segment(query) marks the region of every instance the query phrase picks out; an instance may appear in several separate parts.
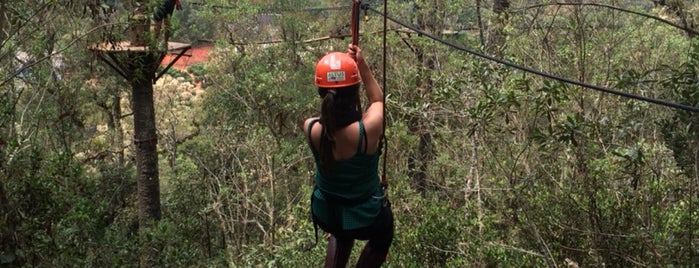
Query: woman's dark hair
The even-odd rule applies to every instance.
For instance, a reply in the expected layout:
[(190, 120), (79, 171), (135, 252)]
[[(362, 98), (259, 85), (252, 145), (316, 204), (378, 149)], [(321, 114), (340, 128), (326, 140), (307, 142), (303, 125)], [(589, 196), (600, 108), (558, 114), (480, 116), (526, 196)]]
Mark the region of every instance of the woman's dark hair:
[(362, 115), (357, 106), (358, 94), (360, 84), (356, 84), (350, 86), (338, 88), (318, 88), (318, 92), (322, 99), (320, 122), (323, 126), (323, 131), (321, 135), (320, 146), (320, 165), (322, 169), (327, 170), (332, 168), (336, 162), (334, 157), (333, 150), (335, 146), (335, 132), (339, 129), (344, 127), (360, 119)]

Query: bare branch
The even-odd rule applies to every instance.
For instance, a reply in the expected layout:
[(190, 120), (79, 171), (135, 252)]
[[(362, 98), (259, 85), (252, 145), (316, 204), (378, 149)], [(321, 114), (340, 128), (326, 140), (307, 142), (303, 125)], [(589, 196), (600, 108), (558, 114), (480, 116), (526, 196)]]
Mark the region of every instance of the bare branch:
[(626, 9), (615, 6), (605, 4), (595, 3), (568, 3), (557, 2), (553, 3), (545, 3), (527, 6), (515, 9), (513, 9), (514, 11), (519, 10), (532, 9), (550, 6), (590, 6), (601, 7), (610, 9), (622, 12), (636, 15), (664, 23), (692, 35), (699, 35), (699, 31), (677, 24), (665, 19), (645, 13)]
[(105, 27), (120, 24), (118, 23), (108, 23), (110, 24), (105, 24), (97, 26), (87, 31), (80, 36), (76, 37), (69, 43), (64, 47), (36, 60), (24, 65), (7, 78), (0, 83), (0, 87), (4, 86), (18, 76), (23, 72), (28, 69), (44, 61), (49, 60), (52, 56), (58, 55), (72, 47), (76, 42), (83, 40), (87, 36), (93, 32)]

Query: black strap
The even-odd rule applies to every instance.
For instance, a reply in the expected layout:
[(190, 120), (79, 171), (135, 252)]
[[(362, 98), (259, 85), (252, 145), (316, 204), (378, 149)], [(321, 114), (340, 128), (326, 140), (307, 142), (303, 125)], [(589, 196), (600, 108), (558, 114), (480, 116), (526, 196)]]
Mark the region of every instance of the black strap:
[(330, 193), (325, 192), (319, 189), (319, 190), (323, 195), (324, 199), (329, 202), (337, 204), (343, 206), (354, 206), (363, 203), (373, 197), (373, 192), (367, 194), (367, 195), (356, 198), (350, 199), (334, 195)]
[(363, 121), (360, 119), (358, 122), (359, 131), (359, 135), (360, 137), (358, 142), (357, 151), (359, 152), (361, 147), (360, 146), (362, 142), (362, 137), (364, 141), (364, 148), (362, 152), (365, 154), (367, 153), (368, 140), (367, 136), (366, 129), (364, 126)]
[[(315, 236), (315, 242), (311, 243), (305, 247), (305, 251), (309, 251), (316, 247), (318, 243), (318, 225), (315, 217), (311, 211), (311, 216), (312, 218)], [(308, 124), (307, 129), (307, 137), (312, 151), (315, 153), (315, 149), (311, 135), (311, 131), (314, 124), (318, 122), (320, 120), (317, 118), (315, 119), (314, 119)], [(313, 191), (311, 194), (311, 209), (313, 205)]]
[(317, 153), (313, 144), (313, 141), (311, 135), (312, 128), (315, 123), (319, 122), (320, 119), (319, 118), (315, 118), (308, 124), (307, 129), (307, 135), (308, 141), (310, 145), (312, 151), (317, 154)]
[(306, 246), (305, 250), (308, 251), (313, 250), (311, 249), (315, 248), (318, 243), (318, 224), (315, 215), (314, 216), (312, 210), (313, 204), (313, 200), (314, 200), (313, 196), (314, 194), (314, 190), (311, 194), (311, 216), (313, 224), (315, 236), (315, 242), (311, 243), (311, 244)]

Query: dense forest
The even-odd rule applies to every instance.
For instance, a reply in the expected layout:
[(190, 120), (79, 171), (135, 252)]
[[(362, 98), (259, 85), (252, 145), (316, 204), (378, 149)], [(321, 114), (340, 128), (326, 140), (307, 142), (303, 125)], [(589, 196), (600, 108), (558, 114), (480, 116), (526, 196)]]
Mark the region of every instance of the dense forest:
[[(383, 170), (396, 219), (396, 234), (386, 267), (693, 267), (699, 263), (699, 76), (698, 3), (686, 0), (606, 0), (602, 1), (496, 0), (388, 0), (388, 19), (384, 27), (383, 1), (363, 1), (359, 43), (387, 95), (386, 165)], [(157, 169), (150, 172), (160, 190), (150, 204), (158, 211), (145, 222), (139, 204), (138, 138), (134, 133), (137, 88), (102, 60), (93, 45), (130, 40), (137, 12), (151, 10), (157, 0), (0, 0), (0, 267), (120, 267), (151, 266), (190, 267), (319, 267), (324, 259), (325, 238), (312, 250), (305, 249), (315, 238), (309, 210), (314, 166), (301, 126), (304, 119), (318, 114), (318, 97), (312, 81), (316, 61), (328, 51), (345, 51), (350, 40), (350, 1), (308, 0), (181, 0), (183, 8), (173, 12), (170, 41), (196, 45), (205, 42), (214, 44), (206, 61), (190, 65), (184, 70), (157, 68), (165, 73), (151, 85), (157, 138)], [(187, 62), (187, 52), (178, 61)]]

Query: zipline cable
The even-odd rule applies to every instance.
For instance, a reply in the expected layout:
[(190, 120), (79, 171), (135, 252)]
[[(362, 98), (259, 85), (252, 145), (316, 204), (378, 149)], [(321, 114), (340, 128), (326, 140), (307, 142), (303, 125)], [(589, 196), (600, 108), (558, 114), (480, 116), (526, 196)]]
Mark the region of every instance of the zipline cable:
[[(383, 155), (383, 166), (382, 175), (380, 180), (380, 184), (384, 190), (388, 187), (388, 180), (386, 174), (386, 168), (387, 142), (385, 137), (386, 121), (385, 115), (386, 115), (386, 64), (386, 33), (387, 27), (386, 16), (383, 16), (384, 20), (383, 39), (383, 87), (382, 86), (383, 94), (383, 125), (381, 138), (381, 144)], [(352, 45), (358, 46), (359, 40), (359, 29), (360, 13), (361, 9), (366, 10), (363, 3), (359, 0), (353, 0), (351, 15), (351, 27)], [(357, 104), (360, 111), (361, 111), (360, 101), (358, 99)], [(384, 12), (386, 12), (386, 1), (384, 1)]]
[(391, 17), (375, 9), (369, 5), (365, 4), (362, 7), (380, 15), (384, 16), (384, 20), (388, 19), (393, 22), (409, 29), (419, 34), (427, 37), (433, 40), (451, 47), (491, 61), (523, 71), (559, 81), (566, 83), (607, 93), (664, 106), (692, 112), (699, 113), (699, 107), (692, 106), (656, 99), (623, 92), (585, 83), (567, 78), (561, 77), (525, 66), (520, 65), (485, 54), (453, 43), (437, 37), (408, 24)]
[[(558, 76), (528, 67), (520, 65), (460, 46), (432, 35), (408, 24), (391, 17), (384, 13), (377, 10), (365, 3), (361, 5), (362, 9), (371, 11), (383, 16), (385, 20), (390, 20), (395, 23), (405, 27), (417, 33), (427, 37), (433, 40), (451, 47), (494, 62), (520, 70), (544, 77), (563, 82), (569, 84), (591, 89), (602, 92), (616, 95), (668, 107), (699, 113), (699, 107), (686, 105), (678, 103), (646, 97), (589, 84), (567, 78)], [(352, 6), (338, 6), (334, 7), (326, 7), (299, 9), (269, 9), (268, 12), (274, 11), (278, 12), (282, 11), (293, 12), (306, 12), (321, 11), (338, 10), (350, 8)], [(220, 8), (233, 8), (228, 6), (214, 6)], [(194, 3), (192, 5), (199, 5), (204, 6), (204, 3)], [(386, 0), (384, 0), (384, 6), (386, 6)]]
[(351, 19), (351, 29), (352, 41), (351, 41), (354, 46), (358, 45), (359, 35), (359, 21), (360, 5), (360, 1), (358, 0), (353, 0)]
[(385, 135), (386, 131), (387, 111), (387, 105), (386, 103), (388, 90), (387, 87), (387, 76), (386, 74), (387, 58), (387, 4), (388, 0), (384, 0), (383, 20), (383, 24), (382, 57), (382, 70), (383, 108), (383, 126), (382, 130), (383, 132), (381, 138), (383, 144), (382, 153), (383, 151), (382, 175), (380, 183), (383, 188), (385, 193), (388, 186), (388, 180), (386, 172), (388, 149), (388, 140)]
[[(353, 0), (352, 8), (351, 13), (350, 30), (351, 34), (351, 45), (357, 46), (359, 42), (359, 22), (360, 4), (360, 0)], [(361, 99), (358, 93), (356, 97), (357, 109), (362, 112)]]
[[(344, 10), (350, 8), (350, 5), (344, 5), (342, 6), (321, 7), (303, 8), (263, 8), (258, 10), (265, 12), (310, 12), (331, 11)], [(218, 9), (222, 9), (233, 10), (237, 8), (230, 5), (222, 5), (210, 4), (203, 2), (190, 2), (185, 4), (195, 6), (198, 8), (206, 7)]]

